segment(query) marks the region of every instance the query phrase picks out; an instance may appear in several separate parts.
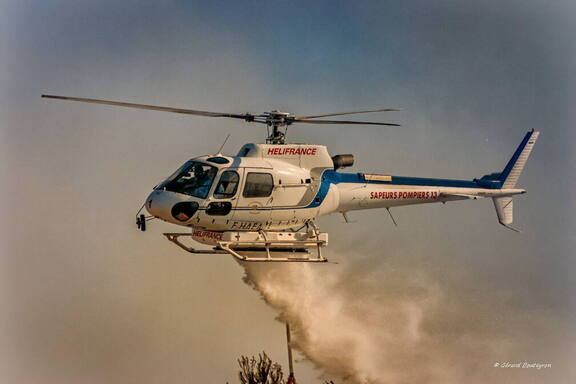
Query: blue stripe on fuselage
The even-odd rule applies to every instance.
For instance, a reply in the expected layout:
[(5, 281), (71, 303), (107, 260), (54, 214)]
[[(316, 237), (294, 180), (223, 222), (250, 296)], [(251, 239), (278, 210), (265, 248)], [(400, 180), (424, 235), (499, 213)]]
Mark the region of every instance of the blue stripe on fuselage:
[(391, 176), (391, 181), (382, 181), (366, 180), (364, 173), (340, 173), (333, 170), (325, 170), (322, 176), (320, 188), (312, 202), (308, 205), (301, 208), (314, 208), (320, 206), (324, 200), (329, 190), (331, 184), (349, 183), (356, 184), (367, 184), (390, 185), (403, 186), (401, 185), (418, 186), (431, 186), (446, 187), (469, 188), (482, 188), (474, 181), (463, 180), (443, 179), (419, 178), (413, 177)]
[(322, 183), (326, 182), (335, 184), (344, 183), (370, 184), (387, 185), (391, 185), (428, 186), (448, 187), (469, 188), (482, 188), (474, 181), (463, 180), (445, 179), (419, 178), (415, 177), (391, 176), (391, 181), (384, 181), (366, 180), (363, 173), (339, 173), (332, 170), (326, 170), (323, 175), (322, 179)]
[[(258, 211), (269, 210), (303, 209), (319, 207), (325, 199), (328, 193), (331, 184), (350, 183), (355, 184), (367, 184), (388, 185), (403, 186), (401, 185), (414, 186), (427, 186), (446, 187), (469, 188), (485, 188), (480, 186), (474, 181), (446, 179), (440, 179), (422, 178), (398, 176), (391, 176), (392, 181), (382, 181), (366, 180), (363, 173), (341, 173), (328, 169), (323, 172), (319, 189), (312, 201), (307, 206), (261, 207), (257, 208)], [(254, 208), (248, 207), (234, 207), (233, 211), (255, 210)], [(207, 208), (200, 208), (201, 211)]]

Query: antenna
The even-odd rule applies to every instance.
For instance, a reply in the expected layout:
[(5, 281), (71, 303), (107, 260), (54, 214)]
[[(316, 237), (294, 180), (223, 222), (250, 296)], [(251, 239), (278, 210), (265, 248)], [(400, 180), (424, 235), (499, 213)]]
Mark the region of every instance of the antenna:
[(230, 134), (228, 134), (225, 139), (218, 151), (217, 154), (221, 154), (222, 152), (222, 150), (230, 136)]
[(389, 207), (386, 208), (386, 209), (389, 214), (391, 219), (395, 226), (397, 226), (397, 223), (392, 214)]

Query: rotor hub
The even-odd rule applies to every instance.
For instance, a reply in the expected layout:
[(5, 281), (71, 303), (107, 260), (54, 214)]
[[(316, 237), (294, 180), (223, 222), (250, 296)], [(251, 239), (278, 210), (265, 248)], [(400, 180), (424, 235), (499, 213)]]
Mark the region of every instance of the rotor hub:
[[(266, 125), (270, 128), (271, 127), (273, 131), (268, 130), (268, 136), (265, 143), (272, 144), (286, 144), (286, 135), (287, 127), (294, 122), (295, 116), (287, 112), (283, 112), (276, 110), (271, 110), (273, 111), (263, 113), (257, 117), (261, 117)], [(280, 127), (285, 127), (284, 132), (281, 131)]]

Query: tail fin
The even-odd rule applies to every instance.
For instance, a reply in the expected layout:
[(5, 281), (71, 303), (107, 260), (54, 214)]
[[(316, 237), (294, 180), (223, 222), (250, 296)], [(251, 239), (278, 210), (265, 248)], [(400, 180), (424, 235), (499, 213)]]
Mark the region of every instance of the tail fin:
[(493, 200), (499, 222), (504, 226), (508, 228), (517, 232), (521, 232), (520, 231), (510, 226), (513, 221), (513, 197), (494, 197)]
[[(515, 187), (531, 152), (539, 136), (539, 132), (532, 130), (527, 133), (502, 172), (498, 175), (498, 180), (501, 184), (501, 188), (506, 189)], [(513, 221), (513, 198), (510, 196), (505, 196), (501, 197), (494, 197), (493, 200), (499, 222), (504, 226), (515, 231), (520, 232), (520, 231), (510, 226)]]
[(502, 183), (502, 188), (514, 188), (522, 172), (530, 154), (539, 136), (539, 131), (532, 130), (527, 133), (504, 169), (499, 175), (499, 179)]

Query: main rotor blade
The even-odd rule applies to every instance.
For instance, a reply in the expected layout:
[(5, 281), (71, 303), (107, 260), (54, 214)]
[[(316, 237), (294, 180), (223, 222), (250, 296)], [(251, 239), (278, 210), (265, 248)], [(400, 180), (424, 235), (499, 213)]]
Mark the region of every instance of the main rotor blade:
[(400, 126), (400, 124), (390, 123), (371, 122), (355, 121), (328, 120), (306, 120), (296, 119), (291, 122), (293, 123), (316, 124), (337, 124), (360, 125), (369, 125), (392, 126)]
[(251, 121), (254, 119), (254, 115), (250, 114), (235, 114), (216, 112), (205, 111), (188, 109), (141, 104), (130, 103), (106, 100), (98, 99), (85, 98), (50, 95), (42, 95), (43, 98), (57, 99), (60, 100), (76, 101), (89, 103), (100, 104), (124, 107), (159, 111), (202, 116), (215, 117), (225, 117), (243, 119), (247, 121)]
[(344, 112), (327, 114), (319, 115), (301, 116), (297, 116), (296, 119), (301, 120), (306, 119), (310, 119), (324, 117), (336, 116), (347, 115), (355, 114), (368, 113), (377, 112), (396, 111), (400, 111), (400, 109), (390, 108), (382, 108), (384, 109), (366, 110), (354, 111), (348, 112)]

